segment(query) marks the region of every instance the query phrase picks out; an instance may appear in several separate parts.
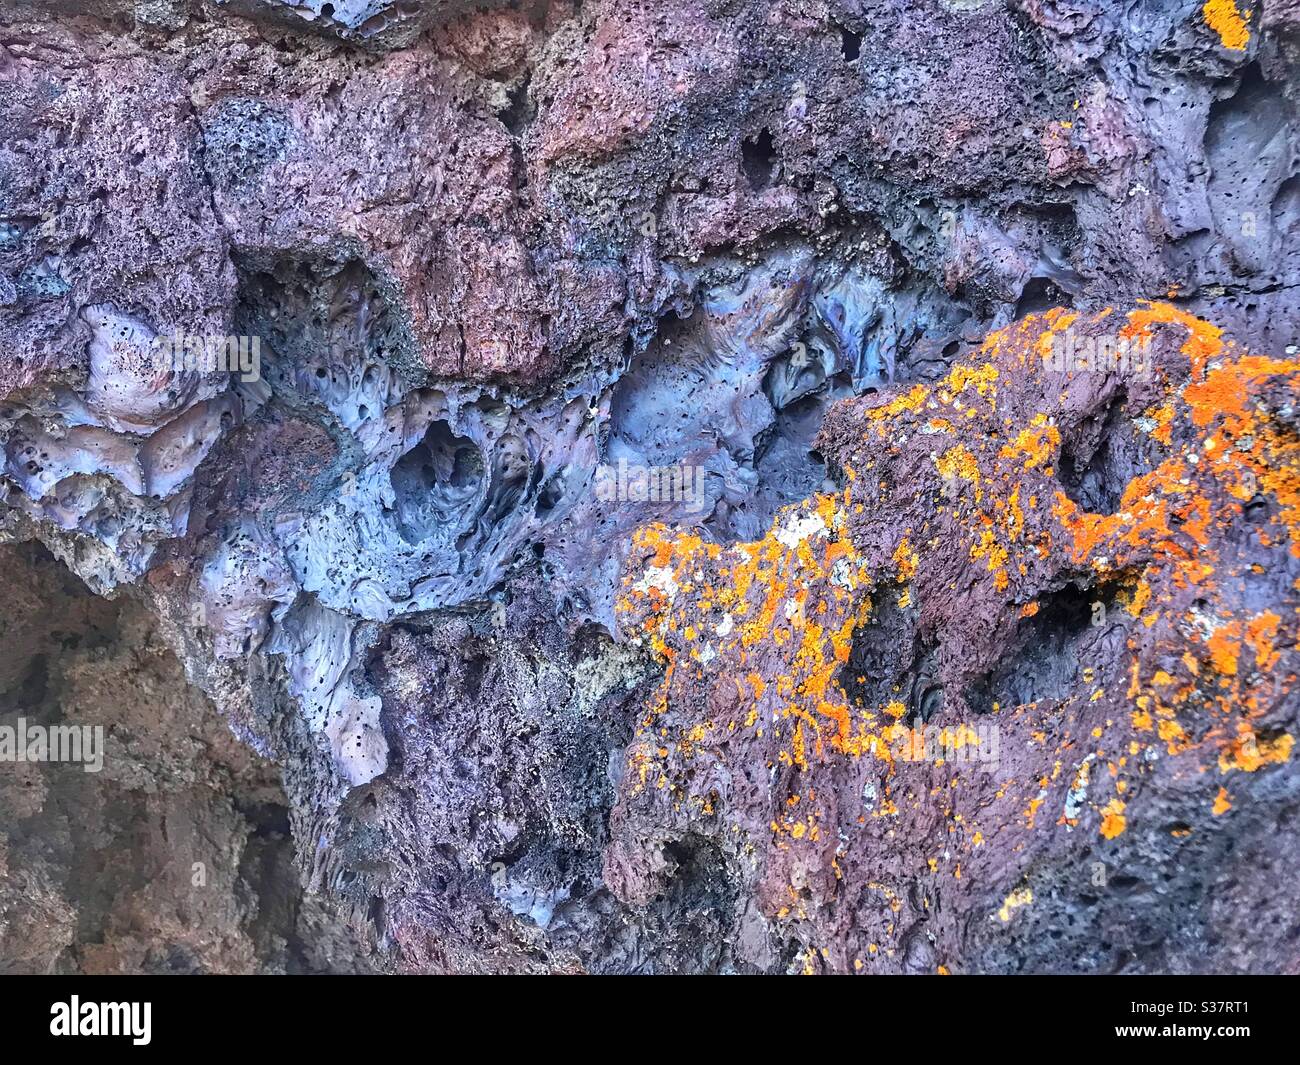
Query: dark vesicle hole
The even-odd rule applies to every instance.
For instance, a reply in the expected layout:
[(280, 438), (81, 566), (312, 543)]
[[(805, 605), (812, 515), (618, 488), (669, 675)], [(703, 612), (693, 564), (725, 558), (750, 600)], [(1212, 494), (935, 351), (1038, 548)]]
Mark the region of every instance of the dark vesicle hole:
[(758, 191), (768, 187), (772, 180), (776, 161), (774, 140), (770, 131), (764, 127), (756, 137), (742, 141), (742, 156), (743, 168), (751, 188)]
[(844, 60), (851, 63), (857, 60), (860, 56), (861, 51), (862, 35), (846, 28), (840, 26), (841, 49)]

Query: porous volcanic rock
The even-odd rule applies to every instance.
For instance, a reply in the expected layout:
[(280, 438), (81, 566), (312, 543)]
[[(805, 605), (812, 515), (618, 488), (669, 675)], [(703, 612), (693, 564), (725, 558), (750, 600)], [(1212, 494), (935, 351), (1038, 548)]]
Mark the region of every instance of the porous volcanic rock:
[[(941, 380), (886, 397), (848, 401), (832, 410), (820, 442), (846, 484), (782, 512), (763, 541), (723, 546), (653, 525), (636, 535), (638, 566), (624, 578), (626, 622), (669, 666), (632, 743), (606, 854), (606, 880), (617, 895), (639, 903), (657, 896), (677, 869), (663, 854), (710, 845), (776, 935), (746, 942), (753, 965), (796, 964), (808, 971), (1174, 971), (1293, 966), (1287, 907), (1264, 884), (1283, 884), (1298, 862), (1285, 830), (1297, 802), (1296, 774), (1266, 770), (1290, 762), (1300, 706), (1295, 648), (1300, 567), (1297, 408), (1300, 362), (1252, 356), (1225, 343), (1219, 330), (1165, 303), (1121, 315), (1053, 311), (1003, 328)], [(1046, 369), (1054, 337), (1068, 330), (1149, 342), (1150, 364), (1127, 376)], [(1260, 906), (1278, 915), (1272, 933), (1258, 934)]]

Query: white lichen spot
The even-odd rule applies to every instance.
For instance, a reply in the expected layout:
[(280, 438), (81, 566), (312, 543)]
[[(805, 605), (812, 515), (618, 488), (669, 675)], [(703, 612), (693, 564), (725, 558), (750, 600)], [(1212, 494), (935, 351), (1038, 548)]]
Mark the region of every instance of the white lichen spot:
[(1067, 794), (1064, 810), (1065, 817), (1070, 820), (1078, 820), (1086, 803), (1091, 767), (1090, 763), (1095, 760), (1095, 753), (1089, 753), (1080, 764), (1075, 776), (1072, 787)]
[(856, 586), (853, 569), (848, 560), (841, 558), (834, 563), (830, 576), (831, 584), (847, 590), (853, 590)]
[(778, 528), (775, 533), (776, 539), (789, 550), (795, 550), (802, 542), (815, 535), (826, 536), (828, 529), (822, 517), (817, 513), (805, 514), (796, 513), (791, 515), (784, 525)]
[(674, 573), (670, 567), (658, 567), (652, 566), (647, 569), (643, 577), (633, 586), (635, 590), (647, 595), (652, 588), (661, 591), (670, 601), (674, 599), (679, 589)]

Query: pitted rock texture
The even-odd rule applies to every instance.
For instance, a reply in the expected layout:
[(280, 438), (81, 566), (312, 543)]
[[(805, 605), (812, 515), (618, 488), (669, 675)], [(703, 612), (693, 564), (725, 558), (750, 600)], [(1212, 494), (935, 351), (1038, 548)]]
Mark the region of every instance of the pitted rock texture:
[[(823, 448), (845, 474), (846, 487), (784, 511), (763, 541), (726, 547), (652, 526), (637, 536), (644, 567), (629, 574), (623, 608), (669, 669), (636, 734), (606, 853), (607, 878), (618, 895), (652, 899), (673, 872), (662, 851), (687, 839), (711, 840), (798, 952), (793, 959), (810, 971), (1024, 971), (1058, 966), (1062, 950), (1083, 970), (1182, 971), (1290, 955), (1286, 939), (1255, 938), (1254, 878), (1246, 886), (1217, 867), (1222, 855), (1242, 846), (1273, 876), (1285, 876), (1294, 856), (1270, 841), (1296, 808), (1295, 775), (1263, 772), (1290, 762), (1297, 724), (1295, 639), (1300, 588), (1300, 440), (1295, 431), (1300, 362), (1250, 356), (1224, 343), (1218, 330), (1164, 303), (1126, 315), (1053, 312), (1006, 327), (936, 384), (836, 407), (823, 433)], [(1108, 328), (1151, 346), (1151, 365), (1140, 375), (1046, 372), (1042, 356), (1060, 331), (1095, 337)], [(1126, 483), (1122, 496), (1103, 510), (1080, 507), (1077, 472), (1084, 457), (1103, 482)], [(1099, 447), (1096, 430), (1112, 412), (1135, 430), (1127, 456), (1117, 428)], [(920, 758), (929, 724), (942, 727), (949, 757)], [(996, 758), (961, 760), (958, 751), (994, 741)], [(1153, 928), (1183, 921), (1178, 938), (1153, 937)], [(1002, 896), (1033, 907), (1010, 919)]]
[[(14, 968), (684, 972), (1274, 971), (1295, 968), (1298, 913), (1281, 885), (1295, 868), (1296, 362), (1300, 308), (1300, 23), (1294, 3), (985, 0), (370, 2), (44, 0), (0, 7), (0, 538), (13, 543), (13, 587), (45, 583), (10, 620), (37, 641), (0, 652), (6, 714), (98, 717), (134, 736), (105, 700), (132, 670), (174, 678), (128, 705), (184, 734), (118, 756), (130, 801), (76, 776), (57, 809), (111, 807), (99, 834), (126, 833), (167, 919), (94, 895), (75, 833), (56, 854), (7, 842), (5, 870), (42, 888), (2, 898), (43, 912), (0, 957)], [(160, 794), (181, 805), (240, 888), (197, 904), (150, 826)], [(157, 661), (110, 653), (76, 701), (83, 653), (34, 617), (55, 589), (106, 647), (146, 638)], [(924, 749), (934, 735), (971, 758), (941, 759)], [(183, 755), (196, 735), (218, 755)]]

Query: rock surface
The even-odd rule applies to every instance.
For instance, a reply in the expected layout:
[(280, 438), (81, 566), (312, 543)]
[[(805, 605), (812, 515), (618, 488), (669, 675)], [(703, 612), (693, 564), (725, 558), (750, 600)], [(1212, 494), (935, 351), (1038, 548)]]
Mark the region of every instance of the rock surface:
[(104, 726), (105, 768), (0, 762), (0, 968), (18, 971), (1165, 972), (1297, 970), (1296, 636), (1300, 603), (1300, 337), (1300, 18), (1293, 3), (974, 0), (502, 3), (52, 0), (0, 6), (0, 534), (10, 609), (0, 663), (0, 720)]

